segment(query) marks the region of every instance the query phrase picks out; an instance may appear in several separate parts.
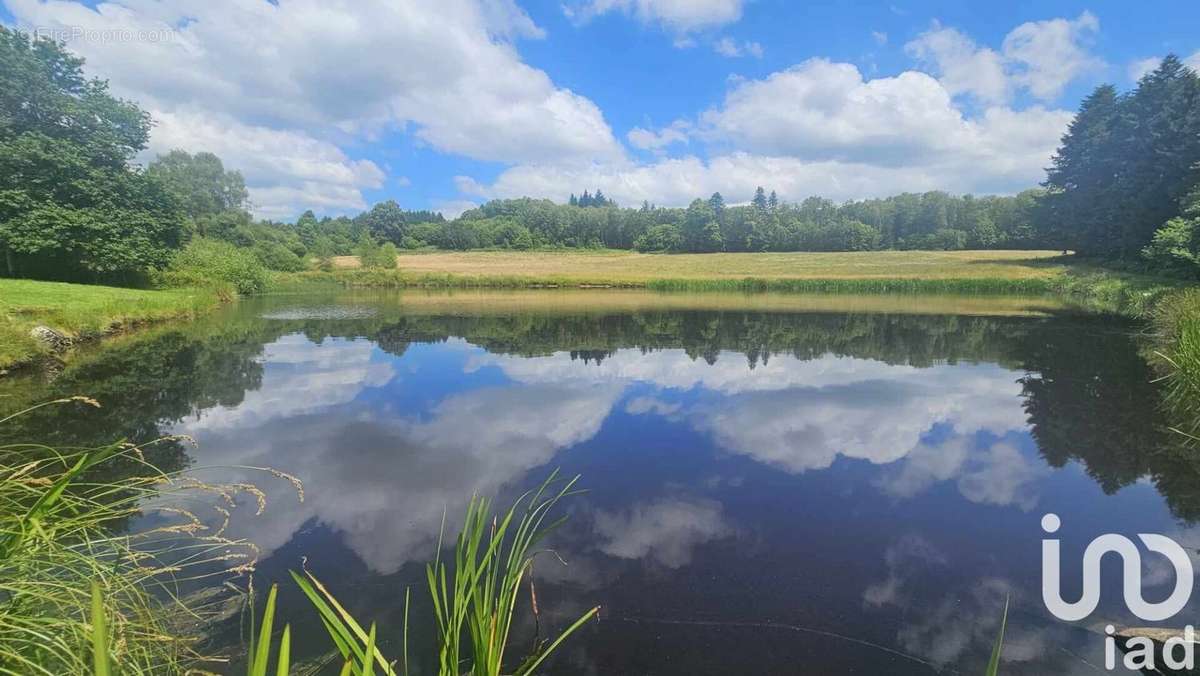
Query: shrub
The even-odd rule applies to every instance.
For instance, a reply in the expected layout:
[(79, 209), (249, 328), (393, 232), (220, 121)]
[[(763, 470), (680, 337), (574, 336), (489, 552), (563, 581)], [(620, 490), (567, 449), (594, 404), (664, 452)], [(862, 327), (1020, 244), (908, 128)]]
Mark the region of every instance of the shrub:
[(176, 254), (170, 265), (168, 282), (203, 285), (217, 281), (232, 284), (239, 294), (246, 295), (261, 293), (267, 285), (267, 270), (252, 252), (237, 247), (227, 242), (202, 238), (197, 238)]
[(378, 269), (395, 269), (396, 263), (397, 249), (393, 243), (387, 242), (381, 246), (368, 235), (364, 235), (354, 251), (359, 258), (362, 267)]
[(254, 253), (263, 265), (270, 270), (285, 272), (296, 272), (304, 270), (306, 266), (303, 260), (284, 245), (279, 243), (271, 243), (269, 244), (261, 244), (254, 249)]
[(1168, 221), (1155, 233), (1151, 244), (1143, 249), (1142, 256), (1152, 263), (1155, 267), (1195, 277), (1200, 276), (1200, 217), (1195, 218), (1177, 217)]

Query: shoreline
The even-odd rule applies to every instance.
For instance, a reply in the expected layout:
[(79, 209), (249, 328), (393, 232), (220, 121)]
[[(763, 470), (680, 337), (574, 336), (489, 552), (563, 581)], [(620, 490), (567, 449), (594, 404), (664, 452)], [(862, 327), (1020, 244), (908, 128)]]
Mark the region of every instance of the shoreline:
[[(41, 361), (69, 353), (73, 348), (169, 321), (190, 320), (207, 313), (234, 299), (225, 289), (214, 287), (191, 287), (153, 290), (19, 279), (0, 279), (0, 377), (29, 368)], [(62, 338), (62, 344), (52, 347), (32, 336), (30, 331), (43, 326)]]
[[(854, 268), (834, 263), (848, 258), (837, 254), (766, 255), (756, 259), (733, 253), (741, 262), (767, 266), (773, 261), (820, 260), (831, 265), (829, 275), (716, 276), (697, 269), (688, 276), (655, 276), (618, 267), (612, 274), (541, 274), (533, 264), (526, 274), (475, 274), (459, 272), (415, 272), (402, 267), (397, 270), (352, 268), (273, 274), (266, 294), (313, 293), (351, 289), (502, 290), (540, 289), (585, 292), (591, 290), (637, 289), (665, 293), (733, 293), (737, 294), (988, 297), (1043, 298), (1063, 304), (1068, 309), (1149, 319), (1160, 300), (1189, 285), (1181, 281), (1114, 271), (1085, 264), (1064, 264), (1060, 258), (1042, 255), (1016, 261), (1008, 277), (970, 275), (983, 252), (949, 252), (961, 265), (951, 272), (934, 266), (943, 262), (948, 252), (909, 252), (907, 258), (924, 260), (890, 276), (859, 271), (865, 261), (872, 266), (883, 256), (902, 260), (892, 252), (878, 252), (874, 256), (853, 256)], [(66, 337), (72, 347), (169, 321), (194, 319), (237, 297), (226, 288), (192, 287), (149, 290), (0, 278), (0, 351), (0, 376), (32, 366), (40, 360), (70, 351), (49, 349), (28, 334), (35, 326), (45, 326)], [(411, 254), (406, 257), (437, 261), (439, 256), (476, 261), (545, 261), (545, 253), (483, 252), (479, 254)], [(634, 254), (554, 253), (554, 265), (589, 259), (627, 260)], [(690, 265), (694, 257), (651, 255), (640, 258), (667, 261), (660, 269)], [(698, 259), (709, 265), (727, 258), (727, 254), (705, 254), (713, 259)]]

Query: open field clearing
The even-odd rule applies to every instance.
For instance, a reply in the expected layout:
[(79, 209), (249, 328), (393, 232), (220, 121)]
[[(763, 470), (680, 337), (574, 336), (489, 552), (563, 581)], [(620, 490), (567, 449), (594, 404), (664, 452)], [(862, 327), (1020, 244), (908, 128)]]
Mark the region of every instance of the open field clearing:
[[(1057, 277), (1067, 267), (1054, 259), (1061, 251), (895, 251), (828, 253), (801, 252), (779, 253), (650, 254), (622, 251), (577, 251), (555, 250), (525, 252), (493, 251), (409, 253), (398, 256), (399, 267), (404, 273), (547, 278), (570, 280), (634, 283), (658, 279), (737, 279), (749, 277), (767, 279), (995, 279), (1021, 280)], [(334, 258), (334, 267), (346, 269), (359, 267), (356, 256)]]

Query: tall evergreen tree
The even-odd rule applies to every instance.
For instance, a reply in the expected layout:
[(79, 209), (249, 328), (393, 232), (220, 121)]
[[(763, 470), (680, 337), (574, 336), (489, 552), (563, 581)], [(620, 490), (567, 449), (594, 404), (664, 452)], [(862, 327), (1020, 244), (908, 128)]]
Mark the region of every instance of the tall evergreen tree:
[(1072, 248), (1082, 253), (1102, 254), (1114, 251), (1118, 247), (1119, 235), (1114, 231), (1115, 217), (1115, 201), (1119, 199), (1113, 188), (1119, 165), (1114, 135), (1120, 112), (1120, 100), (1114, 87), (1106, 84), (1098, 87), (1084, 100), (1079, 111), (1062, 139), (1062, 144), (1053, 157), (1044, 184), (1048, 191), (1039, 204), (1041, 212), (1038, 222), (1045, 238), (1065, 248)]
[(755, 208), (760, 212), (765, 212), (768, 208), (768, 201), (764, 190), (760, 185), (756, 190), (752, 203)]
[(723, 197), (720, 192), (714, 192), (709, 198), (708, 203), (714, 214), (714, 216), (718, 223), (723, 224), (724, 220), (726, 206)]
[(1126, 170), (1120, 174), (1118, 189), (1121, 193), (1119, 216), (1121, 227), (1121, 254), (1135, 254), (1151, 240), (1156, 229), (1180, 212), (1180, 201), (1198, 181), (1197, 164), (1200, 160), (1200, 77), (1173, 55), (1168, 55), (1156, 69), (1142, 78), (1134, 92), (1123, 105), (1118, 140)]

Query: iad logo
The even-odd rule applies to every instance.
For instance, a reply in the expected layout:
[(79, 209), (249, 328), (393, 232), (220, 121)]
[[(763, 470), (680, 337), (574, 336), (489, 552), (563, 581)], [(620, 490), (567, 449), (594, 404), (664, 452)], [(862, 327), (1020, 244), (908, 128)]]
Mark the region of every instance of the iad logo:
[[(1115, 553), (1122, 559), (1123, 591), (1126, 605), (1133, 614), (1145, 621), (1154, 622), (1168, 619), (1179, 613), (1189, 601), (1193, 587), (1194, 573), (1187, 552), (1174, 540), (1159, 534), (1141, 534), (1137, 536), (1148, 550), (1163, 555), (1173, 565), (1176, 579), (1174, 590), (1168, 598), (1158, 603), (1147, 603), (1142, 596), (1142, 558), (1137, 546), (1131, 539), (1115, 534), (1105, 534), (1093, 540), (1085, 550), (1083, 558), (1083, 579), (1081, 598), (1072, 604), (1062, 600), (1060, 587), (1061, 559), (1059, 540), (1052, 538), (1042, 539), (1043, 579), (1043, 600), (1048, 610), (1059, 619), (1072, 622), (1084, 619), (1097, 609), (1101, 594), (1100, 583), (1101, 561), (1106, 554)], [(1189, 625), (1184, 629), (1182, 637), (1176, 636), (1166, 639), (1159, 648), (1151, 638), (1138, 635), (1120, 636), (1124, 668), (1134, 671), (1154, 670), (1158, 661), (1174, 673), (1193, 669), (1195, 662), (1195, 636), (1193, 627)], [(1115, 627), (1108, 625), (1105, 629), (1105, 669), (1112, 670), (1117, 668), (1117, 639)], [(1046, 534), (1057, 533), (1062, 524), (1058, 516), (1051, 513), (1043, 516), (1041, 525)]]
[[(1115, 534), (1105, 534), (1093, 540), (1085, 550), (1083, 558), (1083, 581), (1081, 598), (1072, 604), (1062, 600), (1060, 588), (1060, 548), (1058, 539), (1048, 538), (1042, 540), (1043, 584), (1043, 600), (1050, 612), (1059, 619), (1072, 622), (1086, 618), (1097, 608), (1100, 598), (1100, 568), (1102, 558), (1109, 553), (1116, 553), (1123, 560), (1123, 588), (1125, 603), (1132, 613), (1143, 620), (1150, 622), (1164, 621), (1178, 614), (1189, 601), (1193, 589), (1194, 573), (1187, 552), (1177, 543), (1166, 536), (1155, 534), (1138, 534), (1138, 537), (1148, 550), (1165, 556), (1173, 565), (1176, 578), (1174, 590), (1168, 598), (1159, 603), (1147, 603), (1142, 596), (1142, 558), (1137, 546), (1131, 539)], [(1044, 515), (1041, 522), (1042, 528), (1047, 534), (1055, 534), (1061, 528), (1061, 520), (1053, 513)]]

